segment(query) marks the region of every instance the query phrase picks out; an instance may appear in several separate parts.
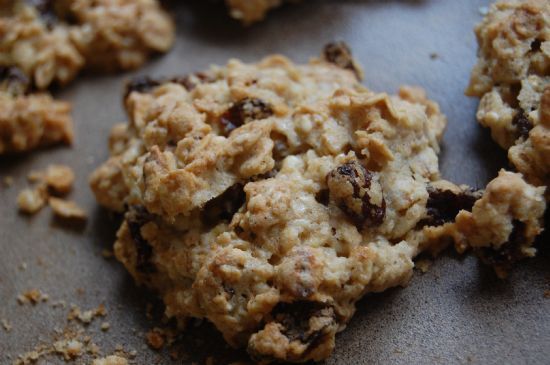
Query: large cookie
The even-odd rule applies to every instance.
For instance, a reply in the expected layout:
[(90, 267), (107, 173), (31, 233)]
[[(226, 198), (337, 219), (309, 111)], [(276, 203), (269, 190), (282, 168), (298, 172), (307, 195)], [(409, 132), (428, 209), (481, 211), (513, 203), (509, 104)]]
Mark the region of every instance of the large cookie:
[[(109, 142), (111, 157), (91, 175), (91, 185), (100, 204), (125, 214), (115, 242), (115, 254), (137, 281), (157, 291), (166, 305), (166, 314), (183, 325), (188, 317), (208, 318), (232, 346), (245, 346), (255, 359), (298, 362), (325, 359), (333, 349), (336, 332), (343, 330), (355, 311), (355, 304), (364, 294), (406, 284), (413, 273), (413, 258), (423, 250), (437, 252), (454, 241), (460, 249), (472, 248), (499, 256), (501, 265), (534, 253), (530, 246), (540, 229), (540, 219), (545, 207), (542, 189), (525, 184), (520, 175), (503, 172), (488, 188), (485, 194), (440, 179), (437, 154), (446, 121), (437, 104), (427, 99), (422, 89), (403, 87), (396, 96), (370, 91), (358, 82), (358, 70), (343, 44), (327, 46), (323, 58), (298, 66), (282, 56), (272, 56), (252, 65), (233, 60), (224, 67), (214, 67), (202, 73), (168, 80), (139, 79), (129, 85), (125, 100), (129, 124), (115, 126)], [(502, 246), (516, 254), (500, 258)], [(489, 226), (493, 236), (480, 227)]]
[(500, 146), (508, 150), (509, 160), (517, 170), (524, 174), (527, 180), (533, 184), (547, 186), (550, 182), (550, 3), (546, 0), (502, 0), (493, 4), (485, 18), (475, 29), (479, 45), (479, 59), (473, 70), (467, 94), (481, 98), (477, 116), (480, 123), (489, 128), (494, 139)]

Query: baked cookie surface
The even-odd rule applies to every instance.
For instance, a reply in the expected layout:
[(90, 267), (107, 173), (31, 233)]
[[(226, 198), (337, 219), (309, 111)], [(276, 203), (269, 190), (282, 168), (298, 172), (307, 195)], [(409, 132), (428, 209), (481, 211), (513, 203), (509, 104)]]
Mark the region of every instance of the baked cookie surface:
[[(438, 252), (453, 241), (462, 249), (477, 247), (497, 252), (508, 240), (515, 249), (520, 244), (510, 239), (514, 227), (498, 236), (476, 240), (482, 233), (477, 228), (497, 204), (499, 214), (486, 218), (509, 229), (507, 222), (517, 221), (525, 240), (517, 252), (533, 254), (529, 247), (540, 230), (540, 219), (545, 206), (542, 189), (525, 184), (519, 174), (502, 173), (484, 193), (440, 179), (438, 165), (439, 142), (447, 122), (436, 103), (427, 99), (422, 89), (403, 87), (396, 96), (371, 91), (359, 84), (357, 67), (339, 45), (326, 47), (323, 57), (300, 66), (281, 56), (272, 56), (252, 65), (233, 60), (223, 67), (213, 67), (202, 73), (166, 80), (139, 79), (129, 84), (125, 103), (130, 122), (114, 127), (109, 143), (111, 157), (91, 175), (90, 184), (100, 204), (125, 214), (115, 242), (115, 254), (137, 281), (157, 291), (166, 305), (166, 315), (184, 325), (188, 317), (206, 318), (213, 323), (231, 345), (246, 347), (254, 359), (298, 362), (326, 359), (333, 350), (336, 333), (343, 330), (355, 311), (355, 304), (364, 294), (406, 284), (413, 273), (413, 258), (422, 251)], [(508, 180), (517, 180), (520, 187), (507, 195), (492, 192), (502, 185), (509, 186)], [(521, 192), (533, 203), (523, 211), (511, 202)]]
[(482, 125), (490, 128), (493, 139), (502, 147), (508, 150), (508, 157), (513, 166), (527, 178), (532, 184), (548, 186), (550, 182), (550, 2), (543, 0), (501, 0), (492, 5), (486, 17), (475, 29), (479, 46), (479, 59), (472, 72), (470, 83), (466, 93), (481, 98), (477, 118)]

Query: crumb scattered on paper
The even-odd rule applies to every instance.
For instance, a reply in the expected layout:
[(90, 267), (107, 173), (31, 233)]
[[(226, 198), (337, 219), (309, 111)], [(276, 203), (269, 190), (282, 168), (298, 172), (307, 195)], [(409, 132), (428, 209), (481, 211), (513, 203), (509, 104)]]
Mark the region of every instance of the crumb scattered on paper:
[(53, 197), (50, 197), (48, 202), (53, 211), (55, 215), (61, 218), (68, 219), (84, 220), (87, 219), (87, 215), (85, 211), (76, 204), (75, 202)]

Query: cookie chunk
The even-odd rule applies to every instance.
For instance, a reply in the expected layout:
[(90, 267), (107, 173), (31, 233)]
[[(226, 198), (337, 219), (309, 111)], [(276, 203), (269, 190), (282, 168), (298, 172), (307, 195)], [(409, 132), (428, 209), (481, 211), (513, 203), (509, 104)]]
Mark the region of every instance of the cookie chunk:
[(508, 150), (508, 157), (513, 166), (526, 177), (529, 182), (538, 185), (548, 185), (550, 180), (550, 4), (547, 0), (501, 0), (492, 5), (488, 14), (475, 29), (479, 45), (479, 59), (472, 72), (470, 83), (466, 93), (481, 98), (477, 118), (482, 125), (490, 128), (492, 136), (499, 145)]
[[(413, 258), (423, 250), (439, 251), (455, 237), (442, 231), (441, 227), (453, 227), (456, 237), (468, 244), (466, 229), (459, 228), (455, 216), (469, 212), (478, 218), (477, 205), (485, 209), (481, 192), (440, 180), (437, 153), (446, 121), (437, 104), (427, 99), (421, 88), (403, 87), (396, 96), (370, 91), (359, 83), (357, 73), (347, 62), (335, 62), (325, 56), (300, 66), (281, 56), (272, 56), (251, 65), (233, 59), (224, 67), (212, 68), (201, 74), (164, 80), (138, 79), (128, 85), (125, 102), (129, 120), (127, 126), (115, 126), (110, 141), (111, 158), (92, 174), (90, 183), (99, 203), (125, 214), (116, 238), (115, 253), (137, 282), (157, 291), (166, 305), (166, 315), (184, 325), (188, 317), (208, 318), (232, 346), (246, 347), (254, 360), (300, 362), (326, 359), (334, 349), (336, 333), (343, 330), (355, 311), (355, 303), (365, 294), (407, 284), (413, 272)], [(525, 221), (514, 209), (509, 216)]]
[(175, 31), (173, 21), (156, 0), (70, 0), (69, 16), (79, 25), (72, 34), (74, 42), (86, 61), (86, 67), (106, 71), (121, 69), (134, 69), (140, 66), (154, 53), (162, 53), (168, 51), (173, 44)]
[(71, 144), (73, 135), (69, 103), (55, 101), (47, 94), (36, 94), (36, 90), (43, 90), (54, 84), (63, 85), (69, 82), (84, 68), (108, 71), (120, 69), (130, 69), (138, 67), (153, 53), (167, 51), (173, 42), (174, 28), (172, 21), (155, 0), (131, 0), (101, 1), (79, 0), (55, 1), (42, 0), (30, 1), (17, 0), (0, 3), (0, 153), (28, 151), (37, 147), (63, 142)]
[(109, 0), (102, 1), (80, 0), (56, 1), (39, 0), (30, 2), (21, 0), (4, 2), (0, 6), (0, 65), (16, 66), (24, 72), (38, 89), (44, 89), (54, 82), (62, 85), (72, 80), (83, 67), (102, 70), (129, 69), (138, 67), (153, 53), (167, 51), (173, 42), (174, 28), (172, 21), (155, 0)]
[(73, 125), (70, 113), (70, 105), (65, 102), (53, 100), (51, 96), (45, 93), (28, 94), (29, 88), (29, 81), (22, 71), (14, 67), (0, 67), (0, 154), (22, 152), (28, 151), (36, 148), (60, 143), (71, 144), (73, 140)]
[(225, 0), (227, 6), (228, 6), (231, 16), (236, 19), (247, 25), (263, 20), (267, 12), (270, 10), (280, 6), (285, 2), (290, 1), (298, 1), (296, 0)]

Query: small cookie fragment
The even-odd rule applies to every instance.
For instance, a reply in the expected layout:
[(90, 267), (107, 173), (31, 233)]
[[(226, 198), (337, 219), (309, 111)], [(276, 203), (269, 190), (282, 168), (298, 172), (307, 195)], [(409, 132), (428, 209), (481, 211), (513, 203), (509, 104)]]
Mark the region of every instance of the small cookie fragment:
[(54, 100), (48, 94), (38, 94), (15, 96), (0, 90), (0, 154), (26, 152), (41, 147), (45, 147), (57, 144), (73, 144), (73, 125), (70, 113), (70, 107), (68, 103)]
[(494, 267), (496, 272), (500, 277), (504, 277), (514, 262), (526, 257), (533, 257), (537, 251), (532, 246), (535, 239), (543, 230), (543, 218), (546, 207), (544, 196), (545, 188), (532, 186), (525, 182), (520, 174), (501, 170), (497, 178), (489, 183), (483, 195), (473, 206), (471, 212), (461, 211), (456, 218), (456, 226), (467, 241), (467, 246), (473, 248), (484, 262)]
[(57, 165), (53, 164), (48, 166), (45, 172), (44, 180), (48, 187), (48, 188), (52, 189), (55, 193), (64, 195), (70, 192), (74, 181), (75, 177), (73, 170), (69, 167), (64, 165)]
[(160, 330), (156, 328), (146, 333), (146, 336), (147, 342), (150, 347), (155, 350), (159, 350), (164, 346), (165, 340), (163, 335), (161, 331)]
[(27, 189), (29, 188), (23, 190), (18, 194), (17, 199), (17, 204), (20, 211), (27, 214), (34, 214), (38, 212), (46, 203), (47, 197), (42, 189)]
[(85, 211), (77, 205), (74, 201), (70, 201), (54, 197), (49, 197), (48, 202), (53, 211), (55, 215), (61, 218), (66, 219), (85, 220), (87, 219), (87, 215)]
[(57, 353), (63, 356), (65, 360), (73, 360), (81, 356), (84, 346), (81, 342), (75, 339), (68, 339), (66, 340), (61, 340), (54, 343), (53, 346), (56, 352)]

